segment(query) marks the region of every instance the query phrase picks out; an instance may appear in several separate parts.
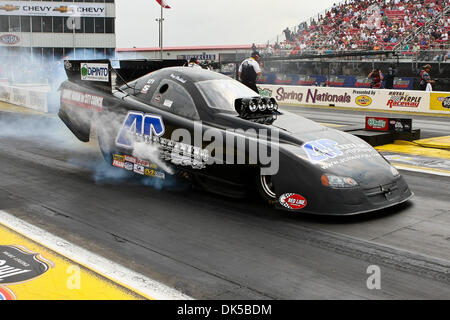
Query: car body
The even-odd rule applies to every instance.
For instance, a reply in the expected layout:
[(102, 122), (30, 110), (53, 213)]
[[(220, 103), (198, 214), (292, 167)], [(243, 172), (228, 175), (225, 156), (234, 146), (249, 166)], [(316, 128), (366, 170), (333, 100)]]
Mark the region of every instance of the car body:
[[(265, 201), (279, 209), (325, 215), (349, 215), (378, 210), (405, 202), (413, 196), (404, 179), (394, 167), (367, 143), (350, 134), (323, 126), (298, 115), (278, 110), (275, 101), (264, 99), (240, 83), (224, 75), (210, 71), (185, 67), (166, 67), (171, 64), (166, 61), (163, 69), (154, 64), (150, 73), (140, 76), (135, 80), (127, 81), (137, 72), (117, 71), (124, 85), (112, 90), (111, 65), (109, 61), (66, 61), (66, 68), (69, 79), (61, 85), (61, 105), (59, 116), (79, 139), (84, 142), (97, 135), (105, 159), (114, 166), (159, 179), (165, 179), (172, 175), (186, 177), (194, 183), (212, 192), (234, 197), (245, 197), (253, 194), (251, 190), (256, 189)], [(109, 70), (102, 74), (98, 72), (99, 65)], [(88, 67), (93, 71), (93, 76), (85, 75)]]

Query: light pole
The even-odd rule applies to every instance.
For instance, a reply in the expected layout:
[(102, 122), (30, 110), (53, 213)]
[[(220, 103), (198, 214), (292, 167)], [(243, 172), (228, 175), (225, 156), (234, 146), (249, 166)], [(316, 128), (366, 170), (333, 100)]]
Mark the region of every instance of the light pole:
[(164, 23), (163, 10), (164, 8), (169, 9), (171, 8), (166, 2), (165, 0), (155, 0), (160, 4), (161, 8), (161, 14), (160, 19), (157, 19), (155, 20), (159, 22), (159, 36), (160, 56), (161, 61), (163, 58), (163, 21)]

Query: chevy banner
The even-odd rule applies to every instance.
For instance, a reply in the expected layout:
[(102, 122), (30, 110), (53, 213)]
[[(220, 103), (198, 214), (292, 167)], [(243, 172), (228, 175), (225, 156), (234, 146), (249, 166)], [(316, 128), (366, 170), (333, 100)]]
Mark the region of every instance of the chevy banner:
[(106, 17), (106, 7), (104, 3), (66, 3), (56, 2), (18, 1), (0, 1), (0, 15), (12, 16), (55, 16), (68, 17), (72, 16), (83, 17)]

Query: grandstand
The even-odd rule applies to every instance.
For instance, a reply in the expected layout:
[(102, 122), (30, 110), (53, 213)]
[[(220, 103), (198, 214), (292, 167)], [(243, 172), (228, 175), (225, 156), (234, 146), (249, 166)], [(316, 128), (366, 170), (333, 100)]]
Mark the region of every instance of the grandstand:
[(347, 0), (336, 3), (330, 8), (307, 21), (303, 21), (293, 28), (286, 28), (276, 40), (258, 47), (263, 56), (265, 74), (258, 82), (270, 84), (286, 83), (290, 78), (293, 85), (316, 85), (320, 86), (366, 88), (371, 87), (368, 75), (375, 66), (385, 73), (390, 68), (395, 69), (394, 89), (417, 89), (420, 71), (425, 64), (432, 64), (432, 78), (437, 80), (433, 90), (450, 91), (450, 0)]
[[(417, 55), (420, 50), (449, 50), (450, 18), (450, 0), (347, 0), (334, 5), (328, 10), (307, 22), (303, 22), (291, 29), (287, 28), (283, 31), (285, 40), (279, 43), (271, 44), (270, 53), (277, 55), (294, 55), (312, 52), (323, 54), (338, 51), (350, 51), (361, 50), (365, 51), (390, 50), (400, 51), (405, 56)], [(446, 54), (440, 54), (439, 59), (446, 60)]]

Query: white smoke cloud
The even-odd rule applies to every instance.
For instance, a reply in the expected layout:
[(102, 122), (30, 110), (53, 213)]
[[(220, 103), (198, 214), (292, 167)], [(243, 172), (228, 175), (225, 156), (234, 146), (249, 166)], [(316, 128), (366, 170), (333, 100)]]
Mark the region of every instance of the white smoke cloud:
[[(84, 120), (92, 122), (91, 142), (87, 144), (79, 141), (59, 118), (54, 114), (42, 116), (17, 114), (10, 113), (0, 117), (0, 139), (23, 140), (30, 143), (34, 146), (41, 146), (45, 150), (58, 150), (62, 152), (71, 152), (68, 162), (84, 169), (91, 169), (94, 182), (99, 184), (136, 183), (160, 189), (183, 189), (184, 185), (179, 183), (174, 177), (166, 175), (166, 180), (148, 177), (140, 177), (123, 169), (115, 168), (101, 159), (98, 149), (98, 136), (104, 137), (107, 142), (113, 141), (122, 124), (123, 118), (113, 113), (103, 114), (102, 118), (96, 116), (92, 118), (87, 112)], [(37, 59), (32, 57), (29, 52), (13, 53), (7, 49), (0, 47), (0, 78), (11, 84), (22, 85), (26, 84), (47, 85), (56, 105), (49, 109), (55, 113), (59, 110), (59, 98), (60, 94), (58, 90), (62, 82), (67, 79), (64, 68), (63, 60), (56, 61), (44, 57)], [(172, 170), (159, 157), (159, 153), (156, 147), (138, 143), (135, 147), (135, 151), (131, 153), (138, 158), (154, 163), (168, 173), (173, 174)], [(85, 57), (87, 61), (95, 57)]]

